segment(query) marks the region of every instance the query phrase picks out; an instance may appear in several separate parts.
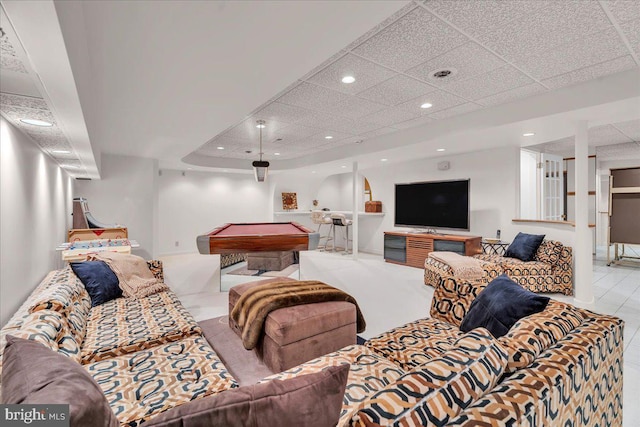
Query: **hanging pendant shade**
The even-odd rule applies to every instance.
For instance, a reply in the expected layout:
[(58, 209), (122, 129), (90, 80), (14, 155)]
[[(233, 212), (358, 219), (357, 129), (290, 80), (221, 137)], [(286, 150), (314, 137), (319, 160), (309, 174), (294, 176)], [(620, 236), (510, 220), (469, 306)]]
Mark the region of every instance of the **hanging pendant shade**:
[(259, 141), (260, 141), (259, 152), (260, 160), (252, 162), (255, 178), (257, 182), (264, 182), (266, 179), (268, 173), (269, 161), (263, 161), (262, 157), (263, 153), (262, 148), (262, 130), (265, 126), (265, 120), (257, 120), (257, 126), (259, 129), (260, 134)]

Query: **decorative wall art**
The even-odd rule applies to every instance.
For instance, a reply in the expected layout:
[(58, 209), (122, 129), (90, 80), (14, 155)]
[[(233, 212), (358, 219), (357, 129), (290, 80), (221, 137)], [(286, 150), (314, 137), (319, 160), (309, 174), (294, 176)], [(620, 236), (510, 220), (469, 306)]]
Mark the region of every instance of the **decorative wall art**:
[(297, 193), (282, 193), (282, 196), (283, 210), (294, 210), (298, 208), (297, 199)]

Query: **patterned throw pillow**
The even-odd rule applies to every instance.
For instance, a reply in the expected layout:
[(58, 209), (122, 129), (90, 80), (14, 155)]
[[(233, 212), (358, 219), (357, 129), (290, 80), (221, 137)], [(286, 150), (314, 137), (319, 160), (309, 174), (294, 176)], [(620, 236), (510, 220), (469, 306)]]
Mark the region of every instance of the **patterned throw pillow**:
[(389, 426), (421, 426), (425, 425), (444, 426), (468, 406), (494, 388), (503, 374), (507, 363), (507, 354), (486, 329), (478, 328), (466, 334), (455, 343), (454, 347), (442, 356), (427, 363), (402, 376), (394, 382), (371, 397), (351, 420), (352, 426), (368, 426), (372, 425)]
[(508, 353), (508, 359), (507, 373), (511, 373), (528, 366), (535, 360), (538, 355), (564, 337), (583, 322), (584, 318), (579, 309), (571, 305), (554, 300), (550, 300), (545, 310), (521, 319), (510, 329), (508, 333), (498, 340)]
[(554, 268), (558, 263), (562, 250), (563, 246), (561, 242), (549, 240), (544, 240), (538, 248), (534, 257), (534, 261), (539, 261), (550, 265)]

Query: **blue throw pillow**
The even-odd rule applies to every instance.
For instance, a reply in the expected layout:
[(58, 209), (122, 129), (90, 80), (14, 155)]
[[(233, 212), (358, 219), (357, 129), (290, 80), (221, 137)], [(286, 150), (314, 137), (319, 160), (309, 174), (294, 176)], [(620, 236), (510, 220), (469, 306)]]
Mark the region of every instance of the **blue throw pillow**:
[(504, 274), (491, 281), (487, 286), (476, 298), (471, 304), (469, 309), (460, 326), (461, 331), (468, 332), (479, 327), (483, 327), (490, 331), (495, 338), (505, 335), (516, 322), (522, 318), (543, 311), (546, 307), (550, 299), (547, 297), (538, 295), (523, 288)]
[(546, 235), (533, 235), (519, 232), (505, 252), (504, 256), (507, 257), (516, 258), (526, 262), (533, 260), (535, 255), (545, 236)]
[(106, 302), (122, 296), (122, 290), (119, 286), (119, 280), (115, 274), (104, 261), (86, 261), (84, 262), (70, 263), (72, 269), (84, 285), (91, 298), (91, 304), (93, 308)]

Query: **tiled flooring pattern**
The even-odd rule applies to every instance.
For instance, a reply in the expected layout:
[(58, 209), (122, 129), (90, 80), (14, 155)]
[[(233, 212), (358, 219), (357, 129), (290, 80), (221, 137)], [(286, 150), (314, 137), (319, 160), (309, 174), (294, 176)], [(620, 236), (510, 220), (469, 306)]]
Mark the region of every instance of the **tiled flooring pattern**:
[[(317, 252), (302, 252), (301, 257), (302, 279), (320, 280), (344, 290), (356, 298), (367, 321), (367, 331), (361, 335), (367, 339), (393, 327), (428, 316), (433, 289), (423, 284), (423, 270), (386, 263), (381, 256), (360, 253), (358, 261), (338, 254)], [(593, 279), (595, 301), (593, 305), (585, 307), (597, 312), (615, 315), (625, 320), (624, 383), (624, 427), (640, 426), (640, 406), (638, 400), (640, 389), (640, 263), (636, 267), (618, 265), (607, 267), (603, 260), (602, 251), (598, 251), (598, 257), (594, 264)], [(163, 257), (165, 268), (165, 279), (196, 319), (201, 320), (228, 314), (227, 293), (219, 292), (219, 274), (217, 256), (189, 254)], [(573, 298), (560, 295), (550, 295), (555, 298), (574, 303)]]

